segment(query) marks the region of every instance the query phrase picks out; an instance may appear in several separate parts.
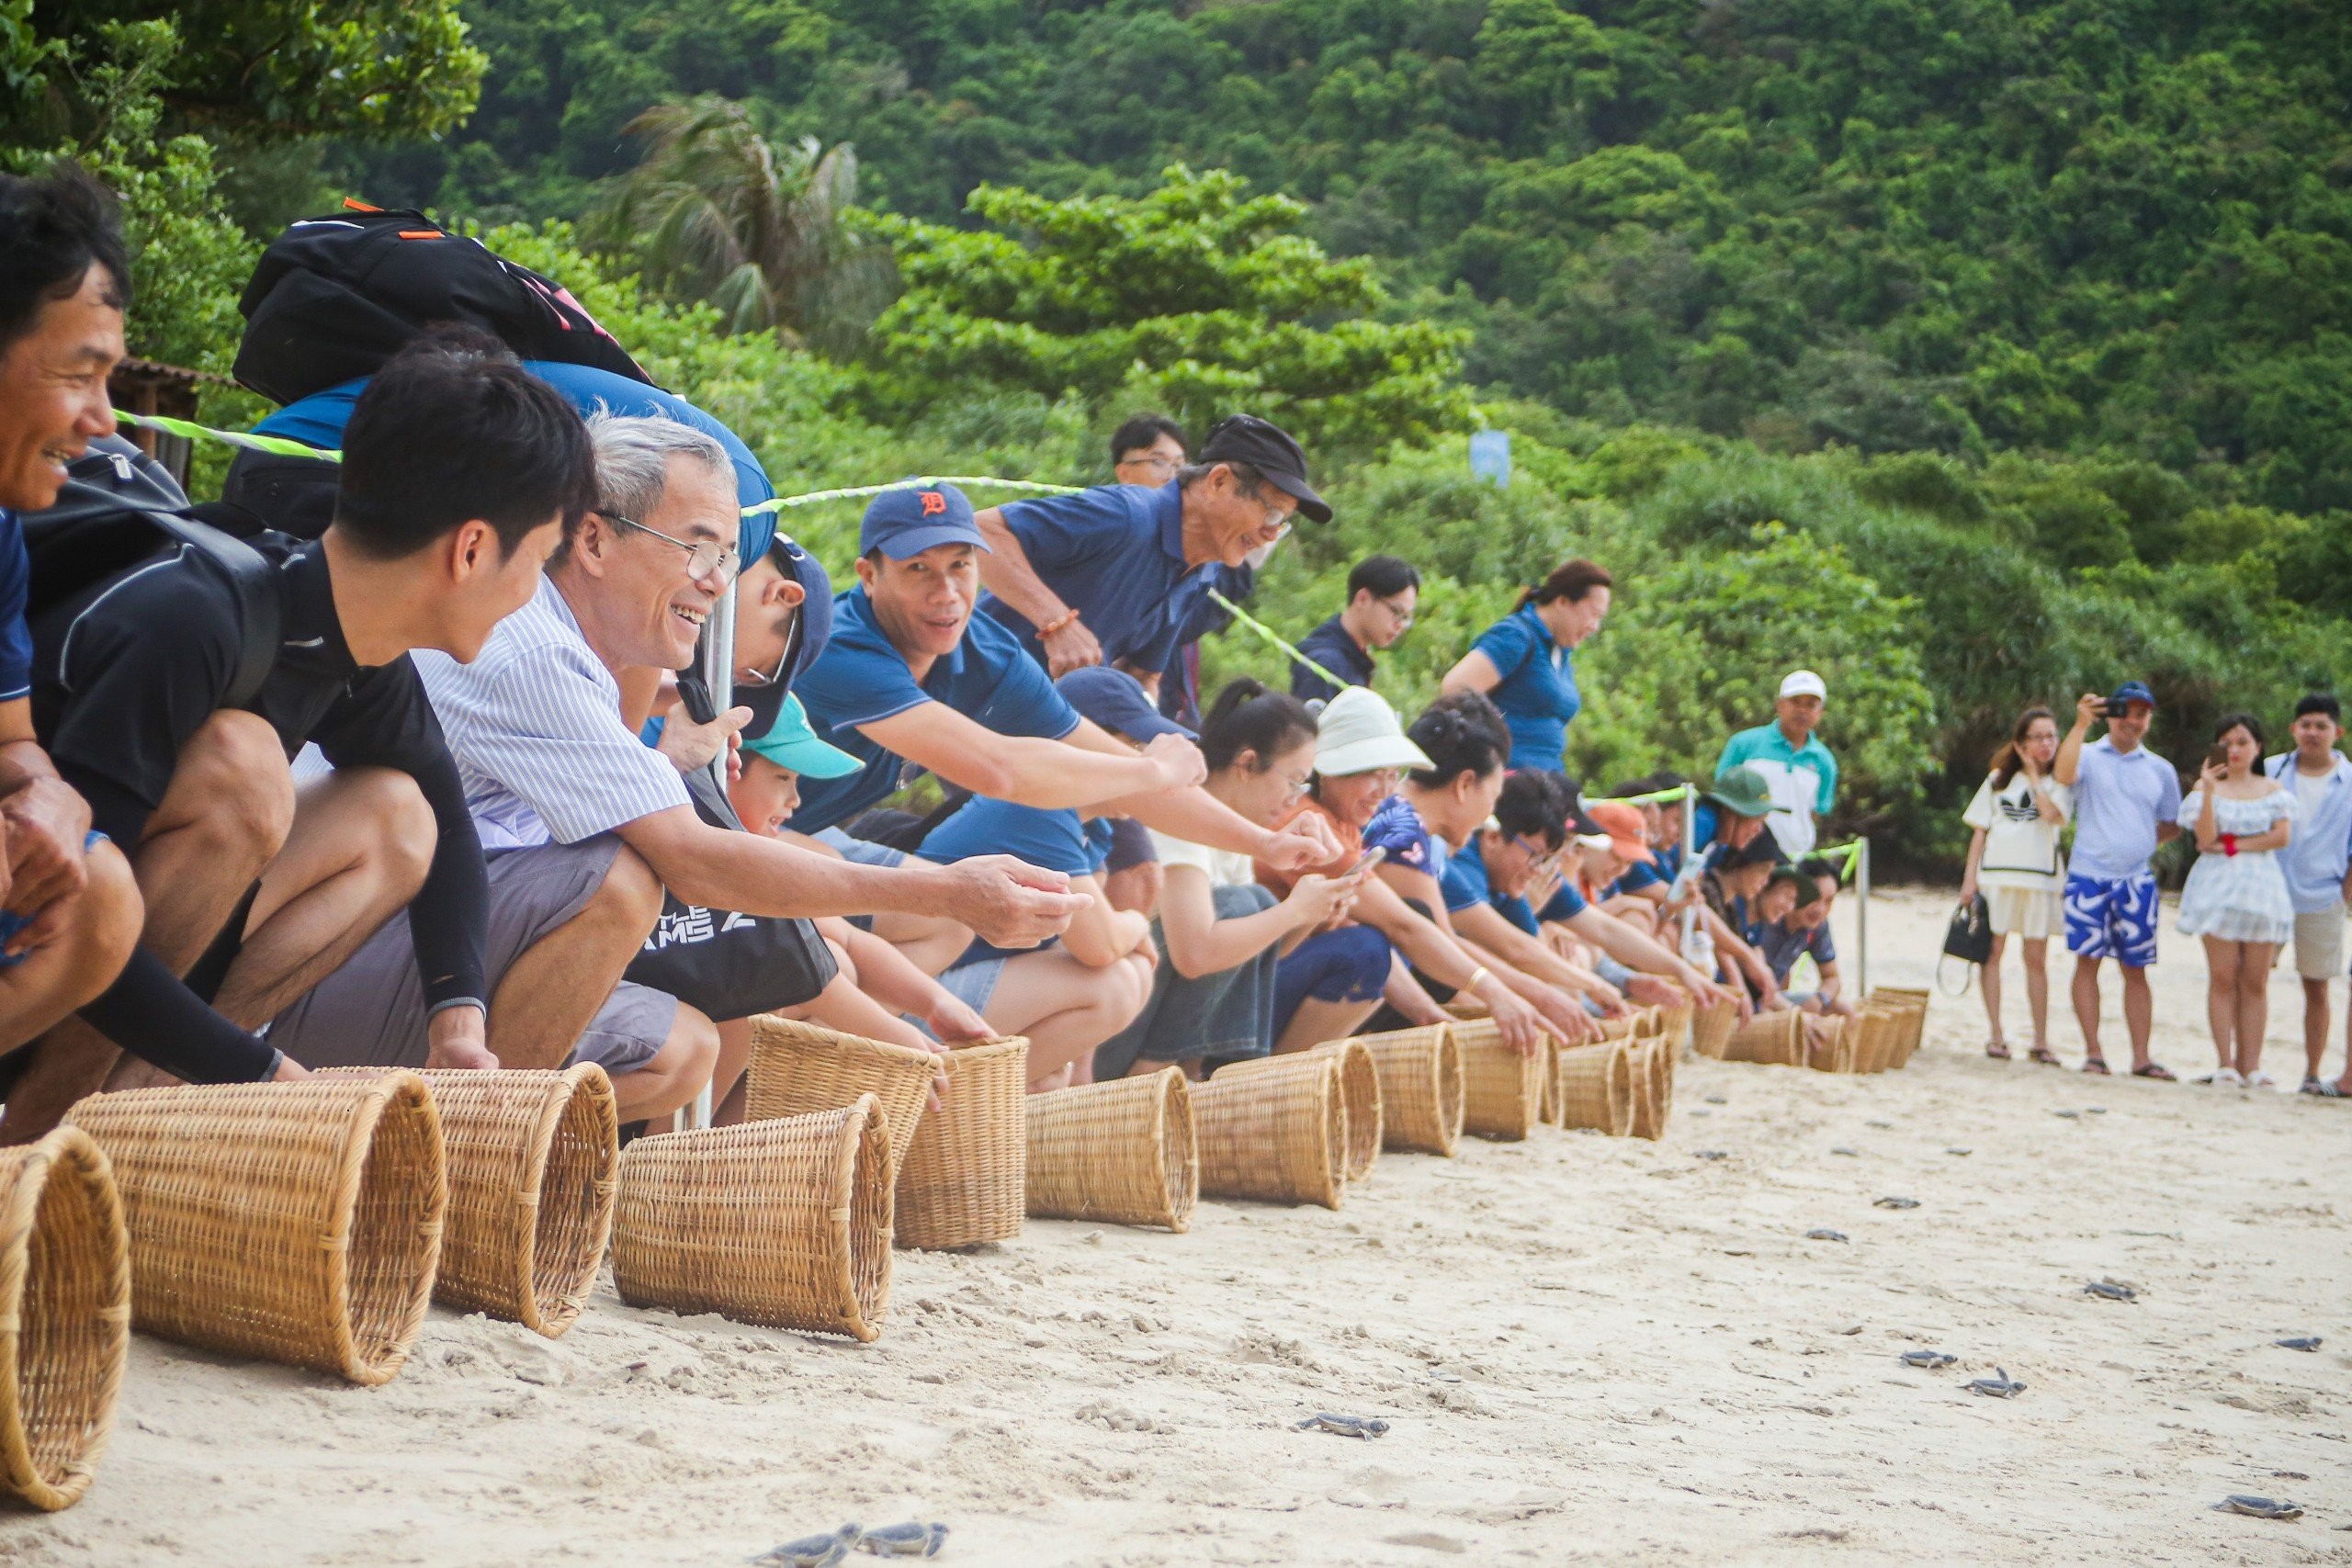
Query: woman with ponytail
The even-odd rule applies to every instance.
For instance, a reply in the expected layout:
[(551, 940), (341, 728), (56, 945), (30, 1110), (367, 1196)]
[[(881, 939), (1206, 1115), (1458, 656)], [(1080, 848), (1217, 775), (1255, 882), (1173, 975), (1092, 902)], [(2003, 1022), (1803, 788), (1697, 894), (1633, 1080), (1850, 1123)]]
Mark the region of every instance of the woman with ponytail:
[(1487, 694), (1509, 728), (1510, 767), (1562, 772), (1566, 730), (1583, 705), (1573, 669), (1572, 651), (1599, 628), (1610, 607), (1614, 583), (1610, 572), (1592, 560), (1577, 557), (1559, 565), (1540, 583), (1524, 590), (1512, 614), (1487, 629), (1443, 678), (1442, 690), (1448, 695), (1468, 693)]

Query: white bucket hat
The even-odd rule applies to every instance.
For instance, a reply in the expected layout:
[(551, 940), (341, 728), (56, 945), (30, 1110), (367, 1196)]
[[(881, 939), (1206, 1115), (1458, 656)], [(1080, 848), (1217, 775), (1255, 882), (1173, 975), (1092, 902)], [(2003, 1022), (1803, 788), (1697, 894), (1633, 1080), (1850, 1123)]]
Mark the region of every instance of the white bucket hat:
[(1428, 756), (1404, 734), (1402, 726), (1391, 706), (1369, 687), (1350, 686), (1329, 701), (1319, 716), (1315, 771), (1325, 777), (1341, 777), (1387, 768), (1427, 770), (1433, 765)]

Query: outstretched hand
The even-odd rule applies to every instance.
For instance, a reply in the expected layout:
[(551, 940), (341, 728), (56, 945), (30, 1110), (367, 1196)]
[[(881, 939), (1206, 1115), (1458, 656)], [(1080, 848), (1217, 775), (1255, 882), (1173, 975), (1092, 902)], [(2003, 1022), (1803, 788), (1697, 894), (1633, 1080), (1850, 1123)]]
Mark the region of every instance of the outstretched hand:
[(1271, 835), (1267, 846), (1259, 858), (1278, 872), (1295, 872), (1326, 865), (1340, 858), (1342, 851), (1320, 814), (1310, 811), (1302, 813)]
[(941, 909), (993, 945), (1013, 949), (1032, 947), (1063, 932), (1074, 916), (1089, 906), (1091, 895), (1070, 892), (1068, 874), (1034, 866), (1007, 854), (968, 858), (940, 869), (949, 880)]

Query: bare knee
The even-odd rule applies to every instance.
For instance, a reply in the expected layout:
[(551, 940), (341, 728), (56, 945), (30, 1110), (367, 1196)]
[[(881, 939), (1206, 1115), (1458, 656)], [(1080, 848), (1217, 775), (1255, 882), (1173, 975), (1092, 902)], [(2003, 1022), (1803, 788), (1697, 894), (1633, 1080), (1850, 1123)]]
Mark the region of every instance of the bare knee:
[(412, 891), (421, 886), (429, 871), (438, 839), (438, 826), (415, 781), (406, 773), (386, 768), (368, 767), (339, 775), (336, 782), (344, 798), (374, 832), (373, 840), (363, 847), (363, 852), (380, 866), (387, 885)]
[(715, 1070), (720, 1048), (719, 1027), (698, 1010), (681, 1004), (662, 1045), (651, 1059), (615, 1079), (616, 1099), (621, 1119), (633, 1121), (668, 1114), (690, 1103)]
[(80, 964), (91, 998), (106, 988), (127, 962), (142, 929), (144, 915), (143, 902), (128, 860), (112, 842), (99, 842), (85, 860), (87, 876), (74, 923), (81, 948)]
[(282, 744), (274, 728), (258, 716), (237, 709), (213, 713), (181, 749), (170, 786), (150, 826), (150, 831), (195, 830), (217, 841), (221, 852), (263, 863), (285, 843), (295, 812), (295, 789)]
[(633, 930), (639, 942), (651, 932), (664, 904), (664, 887), (659, 877), (643, 857), (625, 843), (619, 846), (589, 908), (618, 926)]

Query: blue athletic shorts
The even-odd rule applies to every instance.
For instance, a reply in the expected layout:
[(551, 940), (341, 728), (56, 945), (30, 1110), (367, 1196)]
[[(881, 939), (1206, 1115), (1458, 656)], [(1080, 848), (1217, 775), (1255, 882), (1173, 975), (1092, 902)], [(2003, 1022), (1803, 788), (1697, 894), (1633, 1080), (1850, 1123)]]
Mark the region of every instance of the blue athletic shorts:
[(2078, 956), (2098, 959), (2112, 958), (2128, 967), (2146, 967), (2155, 963), (2160, 907), (2156, 882), (2150, 874), (2129, 878), (2103, 879), (2070, 874), (2064, 887), (2067, 948)]

